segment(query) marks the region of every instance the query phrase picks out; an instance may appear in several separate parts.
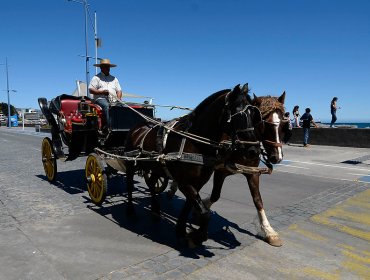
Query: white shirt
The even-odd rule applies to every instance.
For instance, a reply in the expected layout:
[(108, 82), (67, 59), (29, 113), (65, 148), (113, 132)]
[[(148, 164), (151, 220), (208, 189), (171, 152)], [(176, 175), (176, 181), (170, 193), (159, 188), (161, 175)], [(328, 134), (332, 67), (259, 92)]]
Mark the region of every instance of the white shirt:
[(121, 87), (117, 78), (111, 75), (106, 76), (106, 75), (101, 72), (99, 74), (95, 75), (92, 79), (90, 83), (89, 88), (93, 88), (97, 90), (102, 89), (110, 91), (108, 96), (101, 94), (93, 94), (94, 101), (95, 100), (99, 98), (104, 98), (108, 99), (109, 102), (116, 102), (118, 99), (117, 95), (117, 91), (121, 91)]

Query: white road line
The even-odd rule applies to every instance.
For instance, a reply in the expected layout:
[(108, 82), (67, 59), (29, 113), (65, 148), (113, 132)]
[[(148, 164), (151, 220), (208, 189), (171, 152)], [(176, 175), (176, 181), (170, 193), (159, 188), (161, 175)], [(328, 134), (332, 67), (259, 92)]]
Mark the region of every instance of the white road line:
[(286, 171), (278, 170), (273, 170), (277, 172), (288, 173), (299, 175), (305, 175), (307, 176), (321, 178), (335, 180), (345, 181), (354, 182), (361, 182), (368, 183), (370, 182), (361, 181), (355, 178), (353, 179), (346, 179), (334, 177), (329, 177), (316, 175), (310, 174), (309, 175), (304, 173), (299, 173)]
[(335, 165), (323, 164), (319, 163), (309, 162), (298, 161), (290, 160), (290, 162), (305, 164), (311, 165), (315, 165), (329, 167), (339, 168), (346, 169), (355, 170), (360, 171), (358, 170), (370, 172), (370, 169), (357, 168), (341, 166)]
[(280, 164), (276, 166), (276, 168), (283, 167), (291, 167), (296, 168), (305, 169), (309, 170), (311, 168), (298, 166), (293, 165), (281, 164)]

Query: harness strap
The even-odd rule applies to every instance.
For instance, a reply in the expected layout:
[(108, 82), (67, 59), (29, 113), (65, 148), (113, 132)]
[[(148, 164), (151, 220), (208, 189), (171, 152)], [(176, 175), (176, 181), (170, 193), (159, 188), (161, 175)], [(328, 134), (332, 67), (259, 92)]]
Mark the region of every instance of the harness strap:
[(282, 143), (279, 143), (268, 140), (263, 140), (263, 143), (274, 147), (282, 147)]
[(218, 148), (222, 148), (220, 144), (220, 143), (204, 137), (187, 132), (182, 131), (178, 131), (172, 128), (165, 125), (164, 124), (164, 123), (149, 117), (131, 107), (125, 102), (121, 100), (116, 101), (120, 103), (123, 105), (133, 111), (144, 119), (151, 123), (158, 125), (164, 126), (167, 129), (177, 134), (188, 138), (198, 142), (212, 146)]
[(179, 152), (177, 157), (180, 159), (182, 155), (184, 148), (186, 140), (185, 136), (184, 138), (183, 136), (182, 141), (180, 147)]
[(142, 151), (144, 143), (144, 142), (146, 138), (149, 133), (150, 132), (156, 127), (159, 125), (156, 125), (154, 126), (147, 131), (146, 131), (144, 136), (141, 141), (139, 146)]
[(173, 180), (172, 174), (169, 171), (166, 165), (166, 155), (164, 154), (162, 154), (158, 156), (157, 161), (159, 161), (161, 164), (164, 171), (166, 175), (169, 179)]
[(178, 122), (179, 121), (175, 120), (169, 123), (171, 124), (169, 126), (165, 126), (164, 128), (166, 132), (165, 133), (163, 137), (163, 144), (162, 142), (163, 150), (166, 146), (168, 137), (171, 131), (168, 127), (172, 129)]
[(254, 131), (254, 127), (248, 127), (248, 128), (236, 130), (236, 132), (245, 132)]

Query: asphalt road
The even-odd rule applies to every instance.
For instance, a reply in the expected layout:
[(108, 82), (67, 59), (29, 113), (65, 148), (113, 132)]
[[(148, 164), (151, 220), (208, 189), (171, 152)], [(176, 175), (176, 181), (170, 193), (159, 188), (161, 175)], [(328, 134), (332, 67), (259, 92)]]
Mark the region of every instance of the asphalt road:
[[(273, 227), (282, 234), (284, 245), (280, 248), (272, 248), (259, 239), (256, 212), (244, 177), (239, 175), (229, 177), (225, 183), (220, 201), (214, 205), (210, 228), (210, 238), (201, 249), (178, 251), (174, 233), (174, 223), (183, 203), (183, 197), (178, 193), (173, 200), (167, 200), (165, 193), (161, 195), (161, 219), (154, 217), (150, 214), (147, 188), (141, 179), (137, 178), (135, 197), (137, 216), (133, 218), (126, 215), (126, 193), (123, 175), (109, 180), (109, 191), (107, 201), (99, 208), (90, 203), (84, 180), (85, 157), (69, 162), (58, 161), (58, 181), (52, 185), (46, 180), (41, 161), (41, 140), (47, 135), (29, 130), (0, 128), (0, 279), (191, 279), (218, 279), (225, 276), (231, 279), (285, 279), (288, 274), (293, 278), (316, 279), (342, 279), (325, 277), (333, 276), (327, 272), (331, 267), (323, 267), (325, 258), (304, 271), (294, 270), (289, 264), (283, 269), (275, 268), (276, 262), (306, 263), (314, 258), (308, 251), (331, 243), (322, 239), (324, 235), (335, 236), (352, 256), (359, 245), (365, 257), (351, 258), (360, 262), (345, 266), (344, 279), (361, 279), (370, 273), (370, 235), (369, 200), (357, 204), (361, 219), (352, 217), (345, 225), (336, 227), (327, 219), (336, 215), (341, 218), (341, 209), (332, 210), (359, 195), (366, 198), (370, 180), (370, 149), (312, 146), (307, 149), (300, 146), (284, 146), (284, 162), (275, 167), (273, 174), (261, 176), (261, 192), (267, 214)], [(300, 240), (301, 249), (294, 251), (295, 233), (311, 236), (308, 240)], [(342, 258), (329, 259), (334, 268), (341, 267)], [(209, 183), (202, 190), (201, 196), (206, 197), (212, 188)], [(341, 234), (343, 226), (349, 228), (355, 227), (357, 232), (347, 231), (347, 237)], [(325, 250), (334, 256), (337, 252), (332, 247)], [(247, 265), (234, 267), (237, 263), (249, 261)], [(250, 249), (257, 253), (258, 259), (253, 259)], [(295, 255), (294, 261), (288, 259)]]

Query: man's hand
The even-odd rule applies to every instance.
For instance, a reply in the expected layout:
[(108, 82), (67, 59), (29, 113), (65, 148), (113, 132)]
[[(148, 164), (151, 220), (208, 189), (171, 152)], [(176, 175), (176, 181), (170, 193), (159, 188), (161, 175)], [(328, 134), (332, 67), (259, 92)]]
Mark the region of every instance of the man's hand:
[(99, 94), (108, 95), (109, 95), (109, 91), (106, 89), (100, 89), (99, 92)]

